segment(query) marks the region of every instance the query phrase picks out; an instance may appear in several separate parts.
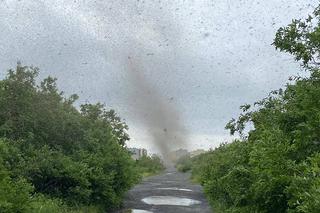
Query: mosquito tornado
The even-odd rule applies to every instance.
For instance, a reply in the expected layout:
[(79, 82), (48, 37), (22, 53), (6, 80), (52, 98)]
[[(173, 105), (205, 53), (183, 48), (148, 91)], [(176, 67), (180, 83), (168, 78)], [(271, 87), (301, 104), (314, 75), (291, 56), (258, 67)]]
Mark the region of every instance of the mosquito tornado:
[(183, 124), (183, 120), (179, 112), (176, 108), (173, 102), (164, 97), (160, 93), (145, 77), (145, 69), (143, 65), (143, 59), (132, 56), (129, 56), (127, 60), (128, 70), (128, 76), (134, 88), (135, 92), (133, 96), (133, 104), (134, 110), (139, 118), (147, 129), (152, 137), (152, 141), (156, 146), (165, 160), (168, 160), (168, 154), (170, 150), (183, 147), (186, 148), (187, 144), (187, 132)]
[[(128, 85), (128, 97), (126, 101), (132, 118), (139, 128), (146, 129), (151, 137), (151, 142), (166, 160), (169, 152), (174, 149), (181, 148), (186, 148), (187, 143), (187, 132), (185, 128), (183, 119), (176, 101), (171, 99), (179, 94), (172, 90), (172, 94), (164, 93), (164, 86), (171, 82), (172, 88), (176, 88), (182, 82), (173, 82), (174, 76), (179, 72), (179, 68), (176, 62), (176, 57), (180, 57), (181, 46), (182, 42), (181, 37), (181, 26), (176, 20), (176, 5), (164, 2), (155, 3), (153, 2), (146, 3), (134, 2), (130, 7), (126, 4), (122, 4), (121, 1), (115, 1), (121, 9), (127, 8), (126, 13), (118, 13), (113, 16), (108, 16), (107, 20), (115, 26), (122, 26), (114, 30), (117, 34), (117, 38), (109, 48), (113, 50), (115, 54), (110, 54), (106, 53), (102, 55), (111, 63), (110, 60), (119, 66), (124, 75)], [(160, 9), (167, 6), (168, 10)], [(171, 81), (165, 81), (172, 76)]]

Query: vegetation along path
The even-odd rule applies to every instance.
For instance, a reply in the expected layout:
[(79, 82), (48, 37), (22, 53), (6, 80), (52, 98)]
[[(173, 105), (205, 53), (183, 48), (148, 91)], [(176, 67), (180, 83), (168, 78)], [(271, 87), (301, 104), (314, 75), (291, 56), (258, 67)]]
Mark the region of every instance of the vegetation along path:
[(180, 213), (196, 212), (207, 213), (211, 212), (210, 207), (204, 196), (201, 185), (190, 183), (190, 174), (186, 173), (181, 173), (172, 168), (173, 169), (168, 169), (163, 173), (159, 175), (148, 178), (128, 192), (124, 202), (124, 209), (121, 213), (127, 212), (146, 213), (150, 212), (155, 213)]

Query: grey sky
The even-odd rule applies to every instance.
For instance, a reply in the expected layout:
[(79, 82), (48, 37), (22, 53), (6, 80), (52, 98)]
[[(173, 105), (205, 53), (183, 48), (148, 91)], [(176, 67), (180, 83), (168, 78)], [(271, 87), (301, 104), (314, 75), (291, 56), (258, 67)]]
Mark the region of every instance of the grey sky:
[(40, 68), (42, 77), (49, 75), (58, 77), (58, 86), (68, 94), (76, 93), (80, 95), (79, 104), (86, 101), (95, 102), (100, 101), (113, 108), (128, 122), (132, 139), (130, 146), (144, 146), (155, 152), (156, 148), (149, 140), (148, 130), (136, 116), (132, 95), (140, 91), (135, 91), (127, 75), (125, 59), (134, 54), (142, 63), (144, 75), (150, 85), (158, 91), (169, 105), (174, 105), (180, 112), (189, 136), (190, 148), (206, 148), (213, 147), (223, 140), (228, 139), (228, 132), (224, 130), (226, 122), (239, 114), (239, 106), (245, 103), (251, 103), (264, 97), (272, 90), (281, 87), (286, 83), (289, 76), (298, 73), (300, 68), (289, 55), (277, 52), (271, 44), (277, 29), (289, 23), (291, 19), (305, 17), (318, 4), (317, 0), (196, 0), (138, 0), (134, 1), (116, 0), (87, 1), (39, 0), (0, 0), (0, 78), (4, 77), (5, 71), (9, 68), (14, 67), (17, 60), (21, 60), (25, 65), (34, 65)]

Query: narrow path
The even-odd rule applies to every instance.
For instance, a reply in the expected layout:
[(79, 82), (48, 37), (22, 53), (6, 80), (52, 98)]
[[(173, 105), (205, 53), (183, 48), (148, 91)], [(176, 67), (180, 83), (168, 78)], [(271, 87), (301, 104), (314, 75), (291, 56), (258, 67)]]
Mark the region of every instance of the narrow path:
[(188, 174), (178, 172), (174, 169), (168, 169), (166, 172), (160, 175), (148, 178), (128, 192), (124, 202), (124, 210), (120, 211), (122, 213), (132, 212), (133, 213), (186, 213), (190, 212), (195, 213), (199, 212), (204, 213), (208, 213), (212, 212), (203, 194), (201, 186), (190, 182), (190, 175)]

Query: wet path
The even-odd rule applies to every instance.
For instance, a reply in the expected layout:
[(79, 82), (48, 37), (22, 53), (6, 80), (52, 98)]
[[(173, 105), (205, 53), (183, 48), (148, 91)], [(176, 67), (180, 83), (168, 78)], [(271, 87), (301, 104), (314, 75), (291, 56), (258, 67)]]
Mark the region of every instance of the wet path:
[(146, 179), (140, 184), (128, 192), (128, 193), (124, 202), (124, 207), (126, 210), (119, 211), (122, 213), (126, 212), (146, 213), (150, 212), (157, 213), (184, 213), (193, 212), (210, 213), (211, 211), (202, 191), (201, 186), (191, 183), (189, 178), (190, 174), (181, 173), (171, 169), (160, 175)]

